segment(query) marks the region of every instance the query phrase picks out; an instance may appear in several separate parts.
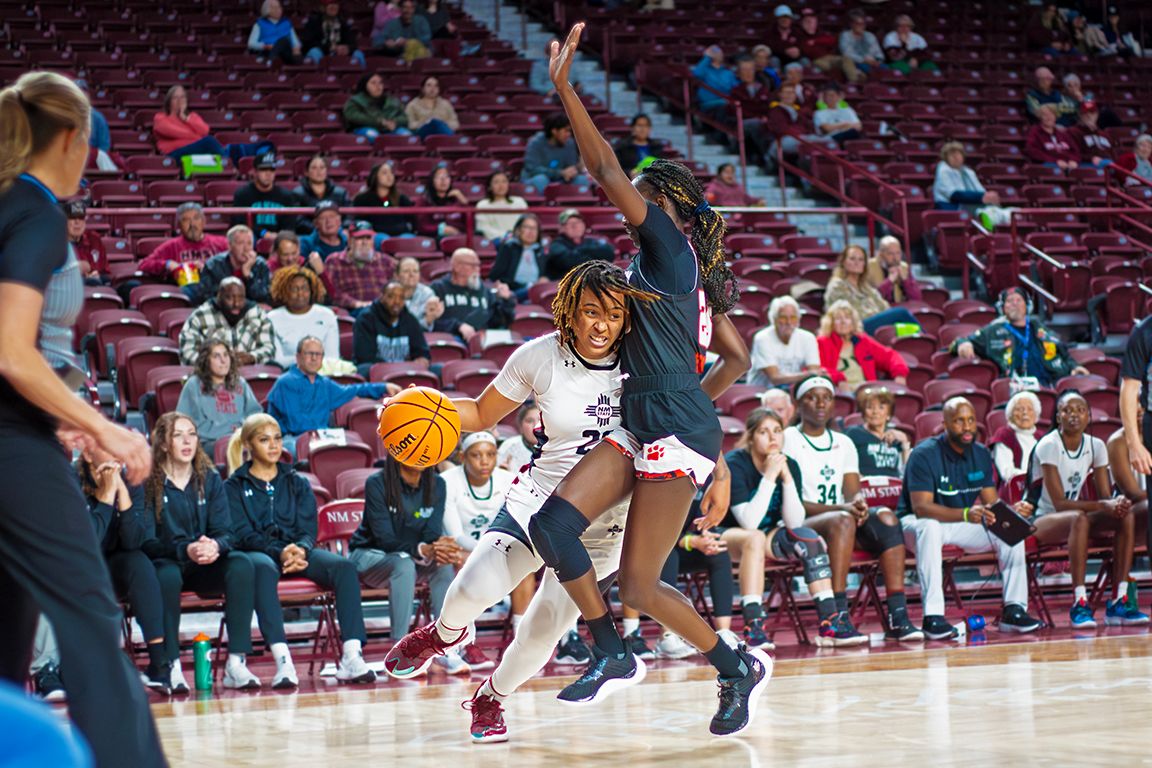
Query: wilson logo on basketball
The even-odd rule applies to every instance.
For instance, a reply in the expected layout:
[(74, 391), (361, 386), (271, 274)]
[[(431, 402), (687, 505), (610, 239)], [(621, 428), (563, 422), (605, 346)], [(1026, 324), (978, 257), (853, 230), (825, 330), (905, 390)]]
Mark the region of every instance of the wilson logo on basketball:
[(416, 437), (411, 433), (407, 433), (400, 441), (390, 444), (388, 448), (391, 455), (395, 457), (399, 456), (416, 442)]

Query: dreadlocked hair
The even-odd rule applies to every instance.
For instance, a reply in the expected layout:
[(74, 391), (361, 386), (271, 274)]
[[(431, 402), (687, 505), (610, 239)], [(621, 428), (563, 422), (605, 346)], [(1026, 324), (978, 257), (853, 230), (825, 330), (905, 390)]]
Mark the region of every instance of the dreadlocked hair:
[(641, 183), (647, 185), (655, 192), (663, 194), (671, 200), (681, 221), (694, 220), (691, 230), (690, 239), (699, 264), (703, 291), (714, 314), (727, 313), (739, 299), (738, 281), (726, 263), (724, 240), (727, 228), (723, 217), (709, 206), (703, 190), (690, 169), (680, 163), (659, 158), (645, 168), (640, 177)]
[[(384, 467), (380, 470), (384, 480), (385, 503), (390, 515), (404, 517), (405, 513), (403, 503), (403, 490), (407, 484), (400, 472), (401, 464), (390, 455), (386, 457)], [(437, 473), (434, 467), (421, 470), (418, 488), (421, 494), (421, 505), (426, 508), (432, 506)]]
[[(603, 304), (609, 292), (619, 293), (627, 298), (642, 301), (658, 300), (658, 295), (637, 289), (629, 284), (623, 270), (611, 262), (596, 259), (578, 265), (565, 274), (559, 283), (557, 292), (552, 301), (551, 307), (559, 333), (559, 343), (563, 346), (576, 343), (574, 326), (579, 309), (582, 292), (587, 289)], [(613, 345), (612, 352), (621, 344), (622, 334)]]
[[(161, 521), (164, 507), (164, 485), (166, 477), (166, 469), (171, 457), (170, 444), (177, 420), (185, 420), (194, 425), (192, 418), (180, 412), (173, 411), (161, 416), (153, 428), (151, 435), (153, 461), (151, 472), (145, 483), (145, 491), (146, 503), (152, 506), (157, 522)], [(192, 473), (189, 485), (195, 490), (198, 497), (203, 498), (207, 475), (217, 470), (198, 442), (195, 456), (192, 461)]]
[(311, 304), (322, 304), (326, 297), (326, 291), (321, 280), (311, 269), (300, 266), (291, 266), (277, 269), (272, 277), (269, 290), (273, 303), (277, 306), (282, 306), (287, 303), (288, 289), (291, 281), (297, 278), (304, 278), (309, 284), (311, 295)]

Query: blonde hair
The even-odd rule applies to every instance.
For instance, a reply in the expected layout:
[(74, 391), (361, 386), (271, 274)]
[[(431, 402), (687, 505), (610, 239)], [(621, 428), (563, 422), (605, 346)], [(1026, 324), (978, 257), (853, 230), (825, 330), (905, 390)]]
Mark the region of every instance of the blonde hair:
[(865, 262), (865, 268), (867, 268), (867, 263), (868, 255), (866, 250), (861, 246), (854, 244), (848, 244), (840, 253), (833, 271), (833, 276), (842, 279), (847, 279), (847, 272), (844, 266), (846, 260), (848, 256), (852, 251), (856, 250), (860, 252)]
[(957, 151), (966, 156), (964, 145), (960, 142), (956, 141), (948, 141), (940, 148), (940, 159), (946, 162), (950, 154)]
[(834, 302), (826, 311), (821, 320), (819, 331), (819, 336), (833, 336), (833, 323), (835, 316), (842, 314), (850, 316), (853, 322), (853, 333), (858, 334), (862, 332), (862, 322), (860, 314), (852, 304), (843, 298)]
[(74, 82), (54, 72), (31, 72), (22, 76), (12, 85), (0, 90), (0, 193), (6, 192), (17, 178), (27, 170), (34, 156), (44, 151), (61, 131), (78, 130), (85, 144), (90, 130), (91, 108), (88, 98)]
[(233, 473), (247, 460), (246, 453), (246, 446), (256, 435), (262, 429), (269, 426), (280, 430), (279, 422), (272, 416), (266, 413), (260, 412), (248, 416), (244, 421), (241, 427), (237, 429), (229, 440), (227, 452), (227, 462), (229, 474)]

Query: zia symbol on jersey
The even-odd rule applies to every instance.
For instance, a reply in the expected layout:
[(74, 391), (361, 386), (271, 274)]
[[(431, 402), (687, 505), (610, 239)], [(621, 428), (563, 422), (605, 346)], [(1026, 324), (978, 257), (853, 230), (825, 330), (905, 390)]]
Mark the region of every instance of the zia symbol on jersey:
[(821, 477), (826, 481), (831, 480), (835, 474), (835, 472), (832, 467), (827, 465), (821, 469), (820, 472)]
[(625, 531), (622, 527), (617, 524), (613, 524), (607, 531), (608, 536), (614, 536)]
[(618, 418), (622, 415), (620, 406), (613, 406), (608, 395), (604, 394), (600, 394), (596, 404), (588, 406), (584, 410), (585, 415), (596, 418), (598, 426), (603, 427), (608, 425), (613, 418)]
[(1068, 477), (1069, 483), (1068, 492), (1078, 493), (1084, 480), (1084, 479), (1080, 471), (1075, 471)]

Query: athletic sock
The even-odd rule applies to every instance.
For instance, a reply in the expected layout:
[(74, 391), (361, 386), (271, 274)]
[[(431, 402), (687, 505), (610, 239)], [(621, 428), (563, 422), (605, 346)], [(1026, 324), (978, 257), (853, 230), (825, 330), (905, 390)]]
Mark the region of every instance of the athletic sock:
[(463, 635), (467, 630), (467, 628), (454, 628), (446, 626), (442, 619), (437, 619), (434, 625), (438, 636), (443, 643), (448, 644), (452, 644), (460, 640)]
[(514, 632), (517, 630), (523, 618), (523, 614), (512, 614), (510, 619), (512, 628)]
[(1120, 581), (1116, 583), (1115, 599), (1120, 599), (1126, 597), (1128, 588), (1128, 583), (1125, 579), (1125, 581)]
[(704, 652), (704, 656), (717, 670), (720, 677), (725, 678), (741, 678), (749, 672), (748, 668), (739, 655), (717, 636), (717, 642), (711, 650)]
[(234, 669), (246, 666), (246, 655), (241, 653), (229, 653), (226, 662), (226, 669)]
[(1084, 585), (1074, 586), (1074, 602), (1078, 602), (1082, 600), (1086, 601), (1087, 595), (1086, 588)]
[(150, 664), (158, 667), (168, 662), (164, 649), (164, 642), (148, 643), (147, 648)]
[(819, 619), (822, 621), (829, 619), (838, 612), (836, 604), (831, 592), (822, 592), (814, 596), (814, 600)]
[(900, 610), (906, 610), (907, 606), (905, 593), (901, 592), (896, 593), (887, 594), (886, 601), (889, 613), (892, 614)]
[(612, 655), (617, 655), (625, 653), (625, 647), (610, 612), (601, 616), (594, 619), (586, 619), (586, 624), (592, 636), (594, 644), (604, 653)]
[(356, 639), (352, 639), (344, 641), (342, 649), (342, 656), (346, 659), (353, 658), (362, 653), (362, 644), (360, 640)]
[(289, 648), (287, 643), (280, 642), (270, 644), (270, 651), (278, 666), (284, 663), (291, 663), (291, 658)]
[(491, 678), (487, 678), (482, 684), (477, 693), (478, 696), (487, 696), (501, 703), (507, 696), (498, 693), (492, 685)]
[(624, 636), (628, 636), (639, 629), (640, 624), (640, 620), (638, 617), (634, 618), (629, 618), (627, 617), (622, 619), (623, 628), (622, 633)]
[(762, 618), (764, 614), (762, 604), (758, 600), (754, 601), (745, 601), (742, 606), (742, 614), (743, 618), (746, 623), (752, 620)]

